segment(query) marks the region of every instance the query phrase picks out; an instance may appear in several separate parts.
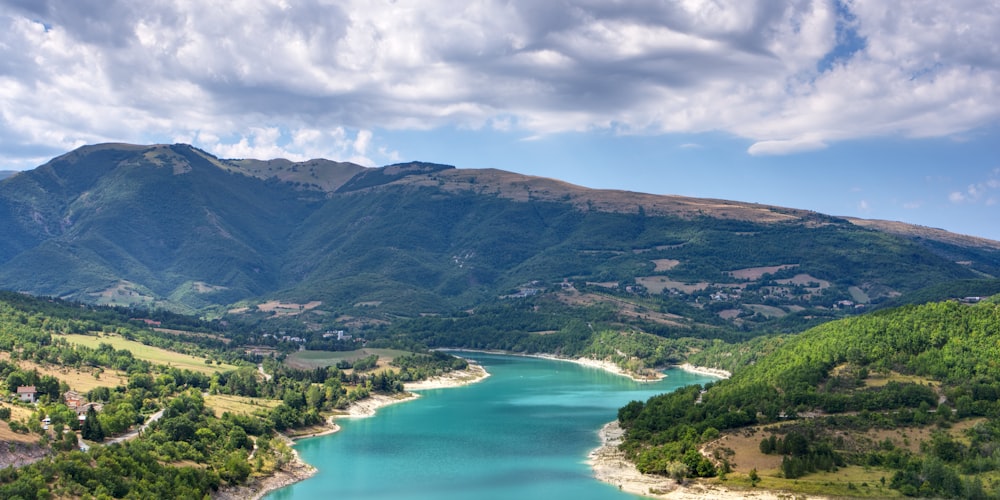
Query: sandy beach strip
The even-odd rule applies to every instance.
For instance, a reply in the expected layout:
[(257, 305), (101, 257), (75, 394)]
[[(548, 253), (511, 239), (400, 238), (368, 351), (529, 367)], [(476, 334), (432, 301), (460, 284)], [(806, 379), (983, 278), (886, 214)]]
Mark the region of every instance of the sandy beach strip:
[[(281, 469), (268, 476), (254, 479), (245, 485), (223, 488), (211, 495), (214, 500), (258, 500), (270, 492), (285, 487), (313, 476), (317, 471), (314, 467), (302, 461), (297, 452), (292, 448), (293, 459)], [(341, 418), (367, 418), (375, 415), (378, 409), (418, 398), (418, 394), (406, 392), (401, 394), (388, 395), (384, 394), (371, 394), (368, 398), (352, 403), (345, 412), (330, 416), (327, 420), (326, 426), (320, 430), (296, 436), (292, 438), (279, 434), (281, 438), (288, 440), (291, 446), (296, 440), (337, 433), (341, 428), (335, 421)], [(423, 381), (405, 384), (406, 391), (459, 387), (481, 381), (490, 375), (482, 366), (470, 362), (468, 369), (449, 372)]]
[(707, 367), (693, 365), (689, 363), (684, 363), (679, 365), (675, 365), (676, 368), (690, 373), (705, 375), (726, 379), (730, 378), (732, 375), (730, 371)]
[(574, 363), (580, 365), (603, 370), (613, 374), (630, 378), (635, 381), (640, 382), (653, 382), (664, 379), (665, 375), (659, 370), (651, 369), (653, 375), (649, 377), (640, 377), (625, 371), (616, 364), (610, 361), (584, 357), (573, 358), (560, 356), (552, 354), (529, 354), (498, 350), (468, 349), (440, 349), (443, 351), (451, 353), (471, 352), (512, 356), (516, 356)]
[(445, 373), (439, 376), (420, 381), (404, 383), (405, 391), (416, 391), (449, 388), (458, 387), (480, 382), (491, 375), (479, 364), (469, 361), (469, 366), (464, 370), (457, 370)]
[(527, 355), (533, 357), (552, 360), (571, 362), (580, 365), (593, 368), (601, 369), (616, 375), (627, 377), (638, 382), (653, 382), (661, 380), (667, 376), (662, 371), (654, 369), (649, 370), (650, 376), (641, 376), (628, 372), (620, 367), (616, 364), (610, 361), (584, 357), (574, 358), (561, 357), (547, 354), (541, 354), (539, 355)]

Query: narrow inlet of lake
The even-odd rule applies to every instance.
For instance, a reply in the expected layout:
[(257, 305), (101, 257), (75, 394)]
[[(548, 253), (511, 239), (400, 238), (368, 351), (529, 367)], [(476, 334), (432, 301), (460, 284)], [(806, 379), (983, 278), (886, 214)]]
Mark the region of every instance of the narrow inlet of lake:
[(597, 430), (617, 417), (617, 409), (632, 400), (640, 400), (687, 385), (712, 381), (710, 377), (671, 369), (661, 382), (641, 383), (597, 369), (561, 361), (524, 357), (462, 352), (462, 356), (479, 362), (492, 376), (479, 383), (456, 388), (421, 391), (420, 399), (383, 408), (372, 418), (338, 420), (343, 429), (335, 434), (300, 441), (295, 445), (303, 460), (319, 469), (314, 477), (268, 494), (268, 500), (309, 499), (463, 500), (472, 499), (550, 500), (558, 497), (579, 500), (629, 499), (636, 498), (594, 478), (586, 461), (588, 453), (599, 445)]

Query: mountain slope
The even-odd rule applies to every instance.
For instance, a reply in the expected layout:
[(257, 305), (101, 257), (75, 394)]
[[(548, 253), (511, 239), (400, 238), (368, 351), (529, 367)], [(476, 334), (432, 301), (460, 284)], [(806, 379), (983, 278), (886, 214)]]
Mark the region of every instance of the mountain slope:
[(20, 235), (2, 248), (6, 261), (0, 270), (0, 280), (33, 292), (94, 300), (98, 293), (137, 294), (160, 300), (195, 282), (227, 302), (268, 292), (278, 283), (276, 257), (282, 253), (282, 243), (295, 220), (307, 213), (322, 196), (305, 197), (285, 183), (267, 183), (219, 169), (216, 160), (188, 146), (156, 146), (147, 148), (115, 147), (81, 150), (56, 159), (44, 166), (3, 183), (4, 198), (10, 217), (3, 218), (8, 234)]
[(468, 170), (418, 161), (375, 169), (323, 160), (295, 163), (284, 160), (222, 160), (189, 146), (103, 144), (81, 148), (0, 183), (0, 279), (6, 288), (104, 303), (148, 303), (190, 311), (252, 299), (280, 298), (298, 303), (323, 302), (309, 321), (328, 322), (338, 313), (383, 318), (453, 312), (513, 294), (549, 293), (578, 307), (612, 302), (618, 307), (661, 310), (648, 321), (676, 324), (667, 314), (745, 329), (783, 318), (824, 316), (844, 301), (867, 305), (945, 281), (1000, 277), (1000, 243), (926, 231), (915, 238), (899, 231), (801, 210), (738, 202), (587, 189), (558, 181), (493, 170)]
[[(737, 473), (750, 474), (748, 463), (760, 464), (759, 475), (770, 478), (769, 487), (835, 495), (885, 497), (886, 492), (857, 492), (858, 483), (880, 484), (909, 496), (984, 498), (982, 479), (1000, 470), (1000, 461), (993, 452), (1000, 443), (1000, 428), (996, 424), (1000, 370), (997, 365), (1000, 314), (997, 297), (971, 306), (954, 301), (911, 306), (830, 322), (797, 335), (775, 339), (775, 350), (701, 392), (697, 386), (628, 405), (619, 412), (620, 424), (628, 430), (624, 446), (642, 471), (668, 473), (672, 463), (684, 463), (691, 476), (715, 476), (718, 467), (734, 462)], [(836, 475), (852, 477), (854, 492), (837, 490), (830, 474), (812, 481), (809, 474), (835, 471), (848, 466), (854, 470)], [(734, 456), (720, 453), (726, 446), (741, 450)], [(992, 484), (991, 498), (1000, 493)]]

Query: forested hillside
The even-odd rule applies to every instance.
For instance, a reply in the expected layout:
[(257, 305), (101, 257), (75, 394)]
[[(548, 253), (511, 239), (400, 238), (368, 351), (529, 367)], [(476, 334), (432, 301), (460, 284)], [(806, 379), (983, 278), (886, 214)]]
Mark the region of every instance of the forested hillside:
[[(230, 349), (211, 331), (214, 325), (160, 311), (156, 324), (192, 330), (150, 330), (150, 318), (136, 319), (128, 309), (89, 306), (4, 292), (0, 294), (0, 438), (4, 443), (0, 473), (0, 498), (203, 498), (206, 494), (271, 474), (289, 464), (292, 454), (283, 434), (302, 429), (322, 430), (325, 419), (373, 393), (396, 394), (403, 390), (403, 381), (417, 380), (468, 366), (465, 361), (442, 353), (401, 355), (393, 369), (377, 368), (374, 359), (365, 367), (360, 361), (344, 370), (336, 367), (296, 370), (271, 358), (260, 360), (240, 349)], [(21, 401), (21, 389), (31, 391), (33, 401)], [(179, 360), (191, 362), (186, 369), (175, 366)], [(263, 363), (256, 367), (248, 359)]]
[[(642, 471), (665, 474), (676, 472), (679, 463), (690, 476), (712, 476), (732, 470), (741, 461), (752, 462), (751, 453), (733, 456), (719, 440), (749, 435), (760, 441), (759, 453), (782, 456), (779, 467), (759, 473), (766, 477), (807, 480), (810, 474), (847, 467), (863, 468), (870, 490), (852, 494), (878, 496), (878, 485), (907, 495), (971, 498), (998, 497), (1000, 489), (995, 481), (1000, 471), (1000, 363), (1000, 303), (996, 298), (973, 305), (951, 301), (899, 308), (827, 323), (795, 336), (760, 342), (773, 346), (773, 352), (736, 371), (730, 379), (653, 398), (646, 402), (633, 402), (619, 411), (619, 420), (628, 431), (624, 447)], [(797, 483), (776, 481), (769, 485), (794, 489)], [(731, 346), (734, 357), (747, 350), (746, 346)], [(910, 435), (918, 443), (899, 437)], [(749, 474), (745, 467), (737, 472)]]
[[(930, 231), (907, 235), (905, 225), (861, 227), (861, 223), (807, 211), (738, 202), (587, 189), (555, 181), (495, 170), (470, 170), (416, 161), (374, 169), (323, 160), (303, 162), (220, 159), (190, 146), (105, 144), (84, 147), (0, 183), (0, 282), (8, 289), (108, 305), (137, 305), (298, 330), (354, 329), (430, 315), (446, 316), (543, 294), (572, 307), (613, 307), (636, 329), (676, 337), (705, 329), (724, 329), (729, 336), (777, 331), (794, 332), (818, 322), (866, 311), (930, 286), (1000, 277), (1000, 243)], [(970, 288), (954, 284), (947, 292), (964, 293)]]

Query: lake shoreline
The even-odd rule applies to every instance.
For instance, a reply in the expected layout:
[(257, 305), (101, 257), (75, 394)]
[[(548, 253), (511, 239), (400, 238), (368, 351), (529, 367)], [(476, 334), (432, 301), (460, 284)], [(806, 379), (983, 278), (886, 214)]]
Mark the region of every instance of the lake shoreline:
[[(640, 472), (632, 461), (628, 460), (619, 447), (624, 439), (625, 430), (621, 428), (618, 421), (614, 420), (604, 425), (598, 432), (601, 445), (589, 453), (587, 461), (593, 472), (596, 479), (617, 487), (621, 490), (639, 496), (672, 500), (693, 500), (710, 498), (728, 500), (751, 498), (759, 500), (777, 500), (790, 497), (787, 493), (764, 490), (729, 489), (720, 485), (695, 480), (682, 485), (669, 478)], [(684, 363), (673, 367), (690, 373), (728, 379), (732, 373), (724, 370)], [(796, 498), (815, 499), (827, 498), (809, 495), (794, 495)]]
[[(330, 416), (320, 430), (300, 435), (288, 436), (281, 434), (292, 445), (299, 440), (333, 434), (342, 430), (337, 421), (342, 418), (368, 418), (375, 415), (383, 407), (414, 400), (420, 397), (419, 391), (460, 387), (485, 380), (491, 375), (480, 365), (470, 361), (469, 368), (448, 373), (422, 381), (403, 384), (406, 392), (394, 395), (374, 394), (365, 399), (351, 404), (345, 412)], [(310, 478), (318, 472), (316, 468), (302, 460), (293, 446), (292, 460), (281, 469), (267, 476), (256, 479), (245, 485), (221, 489), (211, 496), (214, 500), (259, 500), (271, 492)], [(603, 477), (595, 473), (598, 479), (618, 486), (625, 491), (649, 497), (650, 483), (655, 488), (667, 488), (673, 481), (655, 476), (648, 476), (659, 480), (652, 482), (647, 479), (633, 479), (628, 470), (638, 476), (642, 476), (630, 462), (624, 461), (624, 457), (615, 458), (613, 453), (622, 454), (617, 449), (617, 445), (607, 446), (605, 439), (605, 426), (601, 431), (603, 446), (591, 452), (589, 462), (594, 467), (594, 459), (607, 461), (619, 460), (621, 464)], [(655, 382), (667, 376), (657, 369), (657, 378), (638, 378), (609, 361), (602, 361), (584, 357), (576, 358), (562, 357), (550, 354), (523, 354), (494, 350), (446, 349), (450, 352), (471, 352), (517, 356), (567, 362), (598, 369), (639, 382)], [(729, 372), (685, 363), (671, 367), (691, 373), (728, 379)], [(704, 491), (700, 497), (685, 496), (659, 497), (681, 499), (704, 498)], [(645, 489), (646, 493), (625, 488), (627, 482), (633, 488)], [(744, 498), (743, 494), (733, 493), (732, 498)], [(772, 498), (765, 496), (756, 496), (763, 500)], [(665, 492), (677, 489), (676, 484)], [(718, 492), (713, 488), (712, 495)], [(603, 448), (604, 454), (599, 453)]]
[(822, 499), (827, 497), (822, 497), (759, 489), (730, 489), (717, 484), (695, 481), (682, 485), (667, 477), (641, 473), (619, 448), (624, 438), (624, 431), (616, 420), (604, 425), (599, 432), (601, 445), (589, 453), (587, 462), (594, 472), (594, 478), (617, 487), (624, 492), (645, 497), (672, 500), (686, 500), (711, 499), (733, 500), (751, 498), (759, 500), (777, 500), (791, 498)]
[(639, 382), (656, 382), (661, 380), (667, 376), (660, 370), (652, 369), (653, 375), (646, 377), (640, 377), (623, 369), (616, 364), (610, 361), (584, 357), (574, 358), (567, 357), (550, 354), (528, 354), (499, 350), (467, 349), (441, 349), (442, 351), (453, 352), (469, 352), (524, 357), (574, 363), (583, 366), (600, 369), (613, 374), (629, 378), (634, 381)]
[[(491, 375), (479, 364), (470, 362), (468, 369), (454, 371), (422, 381), (404, 384), (406, 392), (396, 395), (374, 394), (362, 400), (352, 403), (344, 413), (332, 415), (328, 418), (322, 430), (301, 435), (289, 436), (278, 434), (292, 446), (299, 440), (333, 434), (342, 429), (335, 421), (342, 418), (368, 418), (374, 416), (380, 408), (417, 399), (420, 395), (409, 391), (416, 391), (460, 387), (485, 380)], [(270, 475), (255, 479), (245, 485), (223, 488), (211, 495), (214, 500), (259, 500), (271, 492), (310, 478), (318, 472), (316, 468), (302, 460), (296, 450), (292, 447), (292, 460), (281, 469), (276, 471)]]
[(678, 365), (674, 365), (675, 368), (691, 373), (711, 376), (723, 379), (727, 379), (732, 376), (731, 372), (721, 369), (694, 365), (690, 363), (685, 363)]

